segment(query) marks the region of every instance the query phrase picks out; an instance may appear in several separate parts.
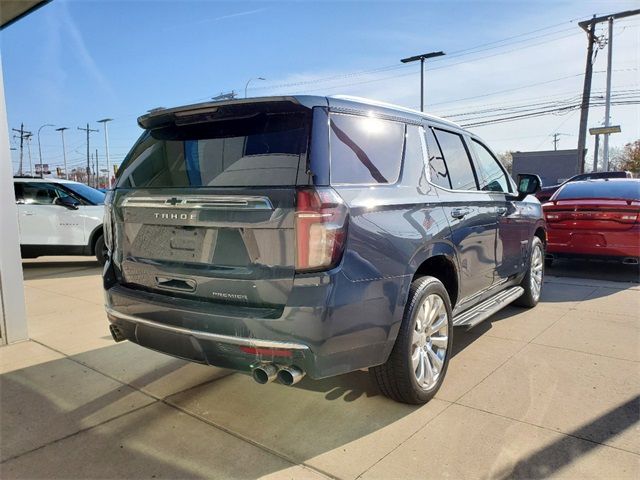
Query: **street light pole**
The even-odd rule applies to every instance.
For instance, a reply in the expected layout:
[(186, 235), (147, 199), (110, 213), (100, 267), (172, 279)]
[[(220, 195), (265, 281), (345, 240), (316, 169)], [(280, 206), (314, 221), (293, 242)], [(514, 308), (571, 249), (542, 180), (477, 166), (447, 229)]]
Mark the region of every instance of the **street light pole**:
[(254, 80), (258, 80), (265, 81), (266, 79), (262, 77), (257, 77), (255, 78), (251, 78), (246, 82), (245, 89), (244, 93), (245, 93), (244, 97), (247, 98), (248, 88), (250, 83)]
[(105, 118), (97, 121), (98, 123), (102, 123), (104, 126), (105, 139), (106, 159), (107, 169), (108, 183), (108, 187), (110, 190), (112, 186), (111, 177), (110, 160), (109, 153), (109, 149), (108, 128), (107, 123), (114, 119), (109, 118)]
[(66, 147), (65, 146), (64, 131), (68, 129), (68, 127), (61, 127), (56, 129), (57, 132), (58, 130), (61, 134), (62, 139), (63, 155), (65, 177), (68, 181), (69, 177), (69, 176), (67, 168)]
[(441, 51), (436, 52), (431, 52), (402, 59), (401, 60), (402, 63), (408, 63), (420, 60), (421, 69), (420, 84), (420, 111), (423, 112), (424, 110), (424, 68), (425, 60), (429, 58), (439, 57), (445, 55), (445, 53)]
[[(605, 115), (605, 127), (610, 127), (610, 115), (611, 93), (611, 81), (612, 63), (613, 41), (613, 19), (611, 16), (608, 20), (608, 50), (607, 67), (606, 90)], [(603, 160), (604, 162), (603, 171), (609, 171), (609, 135), (608, 133), (604, 135), (603, 154)]]
[(41, 129), (48, 126), (52, 127), (56, 126), (52, 124), (43, 124), (45, 125), (40, 126), (37, 132), (38, 148), (39, 152), (40, 168), (40, 177), (43, 178), (44, 171), (42, 159), (41, 145), (40, 142), (40, 133)]

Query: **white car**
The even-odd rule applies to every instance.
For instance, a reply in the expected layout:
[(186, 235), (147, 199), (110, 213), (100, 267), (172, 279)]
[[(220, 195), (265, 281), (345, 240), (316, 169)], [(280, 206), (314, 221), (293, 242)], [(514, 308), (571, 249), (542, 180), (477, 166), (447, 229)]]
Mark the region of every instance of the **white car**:
[(60, 179), (14, 177), (14, 187), (18, 213), (21, 251), (23, 258), (33, 258), (46, 255), (94, 255), (102, 265), (105, 260), (106, 250), (103, 237), (104, 193), (81, 183)]

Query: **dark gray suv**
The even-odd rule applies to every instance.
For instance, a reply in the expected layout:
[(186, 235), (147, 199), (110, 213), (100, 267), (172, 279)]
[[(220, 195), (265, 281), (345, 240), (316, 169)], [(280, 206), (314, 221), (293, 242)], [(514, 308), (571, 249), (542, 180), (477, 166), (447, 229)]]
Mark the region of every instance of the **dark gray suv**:
[(192, 361), (250, 373), (259, 384), (277, 380), (291, 386), (306, 376), (317, 379), (368, 368), (383, 394), (404, 403), (426, 403), (442, 385), (451, 353), (454, 326), (472, 327), (511, 302), (532, 308), (539, 300), (544, 264), (545, 226), (539, 202), (532, 195), (539, 187), (538, 177), (524, 174), (516, 185), (483, 141), (452, 123), (400, 107), (347, 97), (290, 96), (235, 100), (156, 110), (138, 119), (145, 131), (121, 165), (116, 187), (108, 196), (104, 232), (110, 254), (104, 272), (107, 312), (114, 340), (129, 340), (149, 348)]

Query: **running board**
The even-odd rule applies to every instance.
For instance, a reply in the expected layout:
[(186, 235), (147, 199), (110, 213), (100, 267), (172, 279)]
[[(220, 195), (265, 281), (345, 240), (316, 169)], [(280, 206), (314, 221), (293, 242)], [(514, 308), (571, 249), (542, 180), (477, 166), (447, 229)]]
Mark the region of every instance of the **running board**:
[(515, 286), (502, 291), (472, 308), (454, 317), (453, 322), (453, 326), (465, 326), (470, 329), (485, 320), (518, 298), (524, 293), (524, 289), (519, 286)]

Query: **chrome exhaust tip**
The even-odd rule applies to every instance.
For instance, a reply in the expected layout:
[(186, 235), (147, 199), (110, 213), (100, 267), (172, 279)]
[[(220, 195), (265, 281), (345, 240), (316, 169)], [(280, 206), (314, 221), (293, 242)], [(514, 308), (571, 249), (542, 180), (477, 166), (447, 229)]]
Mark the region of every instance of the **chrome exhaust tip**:
[(127, 339), (124, 335), (123, 335), (118, 326), (111, 324), (109, 327), (110, 332), (114, 341), (117, 342), (121, 342)]
[(628, 265), (637, 265), (639, 264), (639, 260), (637, 258), (631, 257), (627, 257), (623, 259), (622, 263)]
[(255, 381), (260, 384), (265, 384), (271, 382), (277, 378), (278, 374), (278, 370), (276, 366), (272, 364), (264, 364), (257, 367), (252, 370), (252, 376)]
[(291, 386), (297, 383), (304, 378), (305, 372), (298, 368), (293, 366), (284, 367), (279, 370), (277, 374), (278, 381), (282, 384), (287, 386)]

